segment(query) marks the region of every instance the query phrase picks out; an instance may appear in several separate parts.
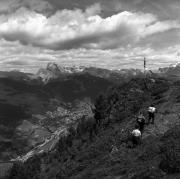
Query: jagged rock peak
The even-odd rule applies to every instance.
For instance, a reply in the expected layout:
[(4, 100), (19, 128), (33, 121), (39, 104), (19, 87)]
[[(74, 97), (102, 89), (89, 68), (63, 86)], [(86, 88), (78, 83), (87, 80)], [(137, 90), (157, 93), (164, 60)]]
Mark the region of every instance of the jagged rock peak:
[(55, 63), (53, 62), (49, 62), (47, 65), (46, 69), (49, 71), (54, 72), (65, 72), (64, 68), (62, 67), (61, 67)]
[(49, 62), (47, 65), (46, 69), (51, 71), (58, 70), (59, 70), (58, 65), (55, 63)]

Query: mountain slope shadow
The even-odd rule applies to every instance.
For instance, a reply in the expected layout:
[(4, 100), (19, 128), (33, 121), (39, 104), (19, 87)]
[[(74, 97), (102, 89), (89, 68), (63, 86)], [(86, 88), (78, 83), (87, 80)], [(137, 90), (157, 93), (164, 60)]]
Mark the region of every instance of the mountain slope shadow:
[(44, 86), (45, 91), (47, 91), (53, 96), (56, 98), (59, 98), (67, 102), (71, 102), (76, 99), (82, 99), (86, 97), (90, 97), (91, 99), (95, 99), (95, 98), (98, 94), (98, 93), (106, 91), (108, 87), (112, 85), (113, 83), (106, 80), (102, 78), (92, 76), (88, 74), (78, 74), (74, 75), (70, 75), (68, 76), (64, 79), (58, 79), (50, 81), (49, 83)]
[[(141, 79), (134, 79), (120, 87), (113, 87), (105, 94), (95, 102), (95, 112), (101, 114), (96, 116), (100, 122), (93, 134), (92, 130), (86, 130), (88, 125), (86, 121), (79, 126), (78, 131), (74, 130), (69, 130), (69, 135), (60, 139), (58, 144), (54, 150), (33, 157), (22, 164), (15, 164), (10, 173), (9, 178), (13, 177), (18, 179), (23, 178), (43, 178), (82, 179), (86, 178), (91, 179), (107, 178), (114, 179), (129, 179), (172, 178), (177, 179), (180, 177), (179, 160), (180, 162), (179, 154), (180, 148), (179, 141), (179, 131), (180, 131), (178, 114), (179, 109), (178, 94), (180, 87), (168, 81), (160, 79), (151, 80), (147, 81), (147, 87)], [(131, 140), (130, 136), (131, 132), (134, 128), (135, 122), (134, 115), (140, 110), (146, 111), (151, 102), (154, 102), (158, 110), (155, 121), (155, 125), (147, 125), (143, 134), (142, 144), (134, 148), (130, 144)], [(168, 156), (172, 151), (170, 159)], [(93, 118), (91, 122), (95, 120)]]

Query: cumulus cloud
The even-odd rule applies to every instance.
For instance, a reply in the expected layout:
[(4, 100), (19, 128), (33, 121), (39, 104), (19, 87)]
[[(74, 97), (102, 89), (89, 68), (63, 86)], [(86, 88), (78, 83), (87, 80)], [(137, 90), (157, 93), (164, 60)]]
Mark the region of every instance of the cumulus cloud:
[(147, 27), (143, 32), (142, 36), (145, 36), (153, 34), (167, 31), (171, 29), (179, 29), (180, 27), (180, 23), (179, 23), (176, 21), (165, 21), (161, 22), (157, 22)]
[[(63, 65), (77, 65), (94, 66), (113, 69), (135, 67), (141, 69), (144, 55), (148, 58), (148, 65), (153, 68), (164, 66), (179, 60), (180, 46), (178, 45), (180, 37), (179, 33), (180, 23), (178, 20), (162, 19), (152, 13), (146, 13), (128, 10), (124, 11), (123, 3), (119, 3), (115, 0), (116, 7), (114, 15), (102, 16), (103, 7), (98, 2), (84, 9), (75, 9), (71, 10), (65, 9), (56, 11), (50, 16), (45, 13), (52, 10), (52, 6), (44, 0), (1, 0), (0, 3), (0, 17), (0, 70), (8, 70), (19, 69), (28, 72), (36, 72), (41, 66), (45, 67), (48, 62), (54, 62)], [(135, 4), (142, 4), (144, 1), (135, 0)]]
[(96, 3), (92, 5), (85, 10), (85, 14), (87, 14), (89, 16), (100, 14), (102, 10), (100, 3)]
[(167, 66), (173, 63), (177, 63), (179, 60), (179, 55), (178, 57), (180, 46), (178, 45), (169, 47), (159, 50), (155, 50), (147, 45), (134, 47), (130, 45), (126, 47), (122, 47), (114, 49), (108, 49), (104, 50), (100, 49), (87, 49), (83, 48), (67, 50), (56, 50), (56, 51), (33, 46), (29, 45), (23, 45), (17, 41), (13, 42), (9, 42), (5, 40), (0, 40), (0, 55), (1, 53), (0, 62), (0, 70), (13, 70), (18, 69), (18, 70), (32, 73), (32, 72), (36, 73), (39, 68), (46, 67), (48, 62), (54, 62), (60, 65), (65, 66), (79, 65), (90, 66), (94, 66), (98, 67), (111, 69), (134, 68), (143, 68), (143, 59), (145, 55), (147, 58), (148, 68), (153, 69), (159, 67)]
[(179, 22), (173, 21), (158, 21), (157, 17), (151, 14), (145, 13), (136, 13), (125, 11), (106, 18), (102, 18), (99, 14), (101, 10), (99, 3), (94, 5), (89, 7), (84, 11), (79, 9), (71, 10), (64, 10), (58, 11), (53, 15), (49, 17), (37, 12), (33, 11), (23, 7), (19, 9), (13, 14), (6, 16), (0, 16), (0, 37), (5, 39), (8, 41), (19, 41), (24, 45), (31, 44), (34, 46), (44, 47), (50, 49), (56, 50), (63, 49), (81, 48), (96, 49), (101, 49), (116, 48), (130, 44), (135, 43), (141, 39), (153, 34), (162, 32), (167, 31), (174, 28), (180, 28)]

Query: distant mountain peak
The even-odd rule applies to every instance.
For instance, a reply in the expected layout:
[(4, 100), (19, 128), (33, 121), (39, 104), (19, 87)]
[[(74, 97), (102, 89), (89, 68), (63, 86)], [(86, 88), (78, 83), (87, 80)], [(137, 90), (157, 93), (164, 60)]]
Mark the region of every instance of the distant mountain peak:
[(59, 78), (65, 77), (67, 75), (72, 74), (83, 73), (87, 73), (93, 76), (115, 81), (114, 80), (118, 82), (120, 79), (120, 82), (123, 78), (125, 80), (130, 79), (136, 76), (142, 75), (142, 74), (141, 70), (137, 69), (132, 69), (134, 68), (129, 69), (113, 70), (106, 69), (95, 67), (76, 66), (61, 66), (55, 63), (49, 62), (51, 63), (48, 63), (46, 68), (42, 68), (38, 71), (37, 76), (41, 78), (43, 82), (48, 83), (49, 80)]
[(158, 70), (160, 74), (166, 75), (167, 76), (171, 78), (179, 79), (180, 77), (180, 63), (175, 63), (177, 64), (171, 64), (169, 67), (159, 68), (159, 70)]
[(54, 73), (64, 73), (67, 71), (63, 68), (65, 67), (62, 67), (57, 64), (53, 62), (49, 62), (47, 65), (46, 70), (50, 71)]
[(59, 68), (57, 64), (55, 63), (49, 62), (47, 65), (46, 70), (53, 71), (59, 71)]
[(43, 68), (39, 69), (38, 73), (37, 71), (37, 76), (39, 76), (42, 80), (43, 82), (47, 83), (50, 79), (54, 79), (59, 77), (60, 75), (60, 74), (64, 73), (64, 70), (55, 63), (49, 62), (51, 63), (48, 63), (46, 68)]
[(83, 66), (61, 66), (53, 62), (49, 62), (46, 67), (47, 68), (43, 68), (39, 69), (39, 70), (36, 75), (41, 78), (43, 82), (47, 83), (49, 80), (54, 79), (61, 77), (63, 77), (69, 74), (80, 73), (84, 71), (85, 67)]

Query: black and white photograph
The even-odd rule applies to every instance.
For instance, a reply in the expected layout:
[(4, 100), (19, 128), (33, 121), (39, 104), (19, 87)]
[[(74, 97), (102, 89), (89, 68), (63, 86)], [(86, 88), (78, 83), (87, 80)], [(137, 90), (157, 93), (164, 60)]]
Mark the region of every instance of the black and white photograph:
[(0, 179), (180, 179), (180, 0), (0, 0)]

